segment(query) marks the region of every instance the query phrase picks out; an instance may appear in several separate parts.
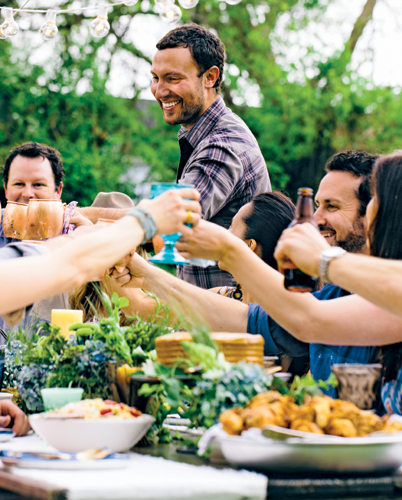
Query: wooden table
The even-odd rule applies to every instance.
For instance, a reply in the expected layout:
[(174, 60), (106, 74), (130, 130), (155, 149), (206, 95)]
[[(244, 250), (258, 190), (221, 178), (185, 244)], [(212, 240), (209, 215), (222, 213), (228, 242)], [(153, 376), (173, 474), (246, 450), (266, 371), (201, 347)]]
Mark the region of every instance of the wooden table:
[[(269, 476), (268, 489), (268, 496), (270, 500), (287, 500), (291, 498), (297, 500), (312, 500), (316, 499), (337, 500), (402, 500), (402, 476), (388, 476), (359, 478), (353, 477), (336, 477), (296, 478), (292, 476)], [(0, 469), (0, 500), (20, 500), (28, 498), (42, 500), (65, 500), (67, 492), (63, 490), (58, 490), (43, 482), (35, 482), (17, 477), (3, 469)], [(173, 444), (136, 448), (132, 449), (137, 453), (159, 457), (196, 466), (203, 465), (210, 465), (217, 468), (229, 467), (219, 456), (212, 457), (212, 463), (193, 454), (183, 453), (182, 446)]]

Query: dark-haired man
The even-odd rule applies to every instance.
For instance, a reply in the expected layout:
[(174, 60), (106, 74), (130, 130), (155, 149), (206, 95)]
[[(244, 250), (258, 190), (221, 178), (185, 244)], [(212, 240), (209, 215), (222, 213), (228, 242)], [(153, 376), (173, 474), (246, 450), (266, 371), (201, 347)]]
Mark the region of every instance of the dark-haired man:
[[(296, 358), (309, 357), (311, 364), (311, 372), (316, 379), (327, 379), (330, 373), (330, 366), (335, 363), (369, 363), (377, 361), (378, 347), (324, 345), (319, 343), (309, 343), (300, 341), (296, 337), (308, 338), (312, 328), (321, 332), (325, 330), (327, 318), (319, 320), (309, 316), (309, 310), (298, 311), (289, 307), (288, 298), (282, 298), (283, 280), (276, 280), (280, 283), (262, 282), (253, 286), (264, 290), (264, 294), (270, 295), (269, 304), (265, 300), (264, 309), (258, 304), (245, 304), (198, 289), (180, 281), (157, 268), (141, 262), (130, 270), (134, 282), (140, 278), (141, 287), (146, 291), (151, 291), (161, 298), (170, 302), (175, 299), (181, 304), (189, 304), (194, 315), (203, 318), (209, 325), (213, 331), (244, 332), (255, 334), (262, 334), (265, 340), (265, 354), (286, 354)], [(364, 228), (362, 222), (370, 196), (368, 182), (376, 157), (362, 153), (349, 151), (331, 158), (326, 166), (327, 173), (321, 182), (315, 198), (319, 206), (315, 218), (323, 233), (332, 243), (354, 248), (355, 253), (365, 252)], [(202, 248), (206, 239), (201, 224), (194, 232), (193, 236), (178, 244), (178, 249), (187, 251), (195, 255), (198, 248)], [(350, 294), (337, 286), (328, 284), (321, 291), (313, 293), (318, 300), (328, 300), (340, 298)], [(379, 330), (384, 327), (384, 320), (378, 315), (374, 314), (370, 327)], [(250, 276), (261, 277), (252, 269), (244, 266), (244, 270)], [(386, 325), (390, 329), (400, 329), (398, 321), (396, 317), (394, 323)], [(351, 329), (360, 329), (357, 319), (347, 326)], [(346, 156), (350, 158), (349, 167), (347, 162), (337, 160)], [(364, 321), (364, 310), (359, 320)], [(282, 324), (287, 325), (287, 329), (283, 328)], [(253, 296), (256, 290), (251, 289)]]
[[(165, 122), (171, 125), (182, 125), (178, 135), (181, 153), (176, 182), (194, 185), (201, 194), (201, 202), (204, 218), (229, 229), (233, 217), (241, 207), (257, 195), (270, 190), (270, 184), (266, 166), (256, 140), (244, 122), (227, 108), (219, 94), (222, 82), (225, 53), (225, 47), (219, 38), (203, 27), (194, 24), (182, 26), (171, 31), (160, 40), (156, 46), (158, 50), (153, 60), (151, 71), (153, 77), (151, 90), (162, 110)], [(233, 284), (232, 276), (215, 266), (205, 269), (190, 265), (179, 267), (179, 276), (186, 281), (206, 289)]]
[(314, 217), (322, 235), (326, 238), (327, 242), (334, 246), (339, 246), (349, 252), (358, 253), (365, 253), (366, 238), (365, 231), (365, 220), (366, 208), (371, 198), (370, 185), (370, 178), (374, 163), (379, 155), (371, 155), (365, 152), (345, 151), (336, 154), (327, 161), (325, 168), (327, 173), (322, 180), (315, 198), (317, 208)]

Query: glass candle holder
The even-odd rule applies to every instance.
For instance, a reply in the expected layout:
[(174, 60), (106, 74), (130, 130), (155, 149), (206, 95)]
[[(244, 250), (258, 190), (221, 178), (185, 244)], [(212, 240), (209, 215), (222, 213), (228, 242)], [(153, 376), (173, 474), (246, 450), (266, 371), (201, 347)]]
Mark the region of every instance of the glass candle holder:
[(62, 388), (56, 387), (54, 388), (49, 388), (41, 389), (41, 394), (44, 405), (45, 411), (53, 410), (57, 410), (61, 408), (66, 404), (81, 401), (83, 393), (83, 388)]

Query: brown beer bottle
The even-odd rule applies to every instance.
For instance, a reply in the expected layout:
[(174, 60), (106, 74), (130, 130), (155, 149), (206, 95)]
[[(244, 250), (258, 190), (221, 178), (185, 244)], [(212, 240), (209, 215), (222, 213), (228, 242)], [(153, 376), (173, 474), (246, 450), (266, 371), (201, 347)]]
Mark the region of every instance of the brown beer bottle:
[[(295, 216), (289, 227), (292, 227), (297, 224), (308, 222), (318, 229), (313, 217), (314, 216), (313, 195), (313, 190), (310, 188), (299, 188)], [(318, 281), (318, 277), (312, 277), (304, 273), (298, 269), (285, 269), (285, 277), (284, 284), (286, 289), (296, 292), (309, 292), (314, 291)]]

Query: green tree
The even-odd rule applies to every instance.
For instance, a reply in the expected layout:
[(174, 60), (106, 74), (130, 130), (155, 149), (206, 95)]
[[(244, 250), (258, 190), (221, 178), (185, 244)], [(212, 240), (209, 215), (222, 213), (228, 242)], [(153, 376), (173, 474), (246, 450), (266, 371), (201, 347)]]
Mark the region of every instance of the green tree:
[[(165, 125), (158, 105), (152, 101), (143, 102), (140, 98), (142, 87), (134, 76), (138, 66), (152, 61), (130, 41), (130, 23), (133, 16), (142, 15), (145, 21), (155, 15), (149, 2), (144, 1), (132, 7), (117, 6), (108, 14), (112, 32), (104, 39), (95, 40), (85, 30), (91, 18), (82, 15), (58, 15), (59, 35), (52, 55), (43, 66), (31, 62), (30, 56), (35, 50), (32, 39), (22, 33), (18, 46), (8, 40), (0, 40), (0, 64), (2, 68), (0, 83), (0, 153), (3, 160), (14, 145), (31, 140), (47, 143), (57, 148), (62, 154), (66, 171), (65, 201), (76, 199), (83, 205), (91, 203), (98, 190), (120, 190), (130, 194), (133, 186), (121, 182), (121, 175), (140, 160), (151, 167), (151, 179), (174, 181), (179, 155), (177, 128)], [(392, 89), (378, 88), (354, 74), (350, 69), (350, 61), (357, 42), (371, 19), (377, 0), (367, 0), (344, 49), (327, 60), (317, 56), (313, 78), (291, 79), (292, 68), (285, 70), (278, 62), (278, 50), (274, 43), (277, 24), (286, 14), (289, 19), (287, 30), (300, 30), (313, 19), (316, 23), (332, 0), (247, 0), (233, 6), (214, 0), (201, 0), (194, 9), (183, 11), (183, 22), (193, 21), (216, 31), (227, 46), (227, 60), (223, 95), (228, 105), (246, 121), (258, 140), (269, 170), (274, 188), (286, 188), (292, 195), (301, 184), (316, 187), (321, 176), (326, 159), (337, 150), (346, 148), (363, 149), (373, 152), (387, 152), (399, 146), (399, 126), (402, 119), (400, 95)], [(114, 61), (123, 61), (127, 72), (133, 75), (133, 84), (127, 97), (114, 97), (108, 90)], [(259, 106), (250, 106), (250, 89), (253, 85)], [(8, 5), (16, 7), (14, 0), (8, 0)]]

